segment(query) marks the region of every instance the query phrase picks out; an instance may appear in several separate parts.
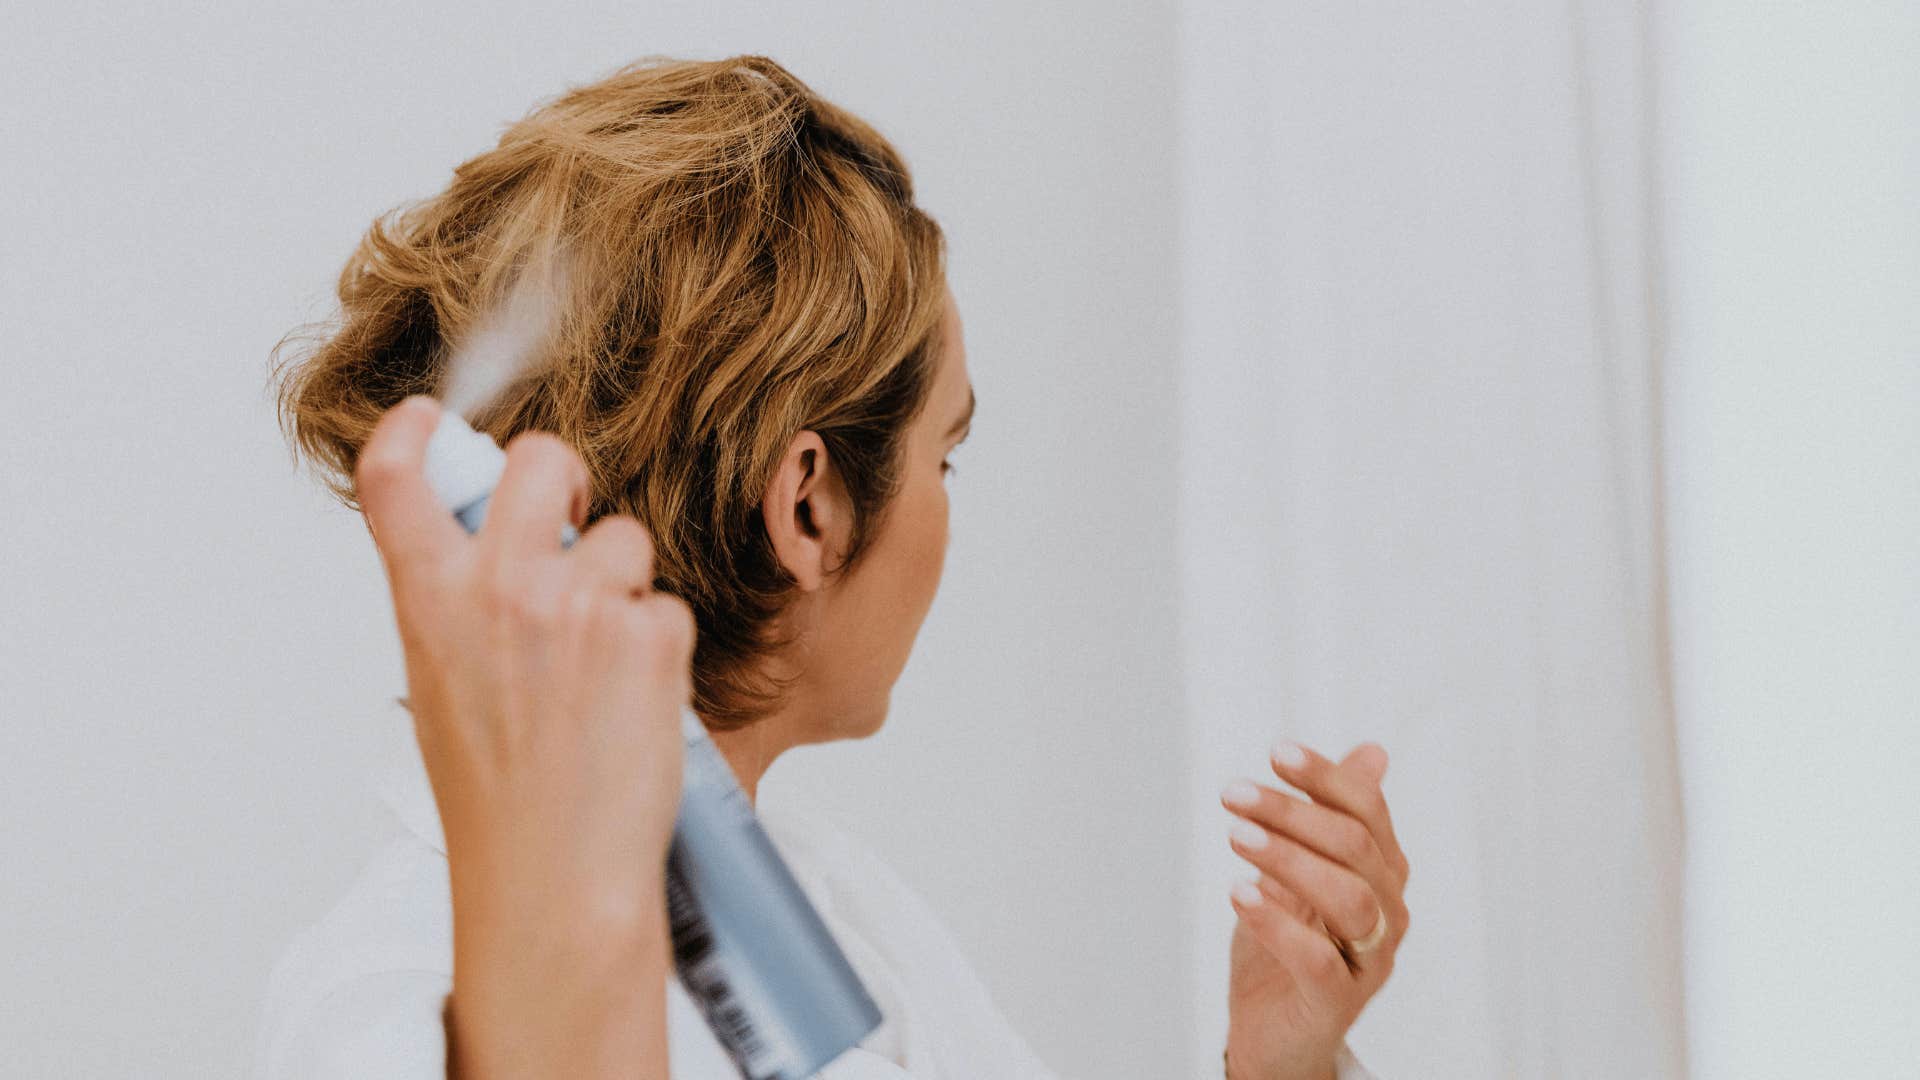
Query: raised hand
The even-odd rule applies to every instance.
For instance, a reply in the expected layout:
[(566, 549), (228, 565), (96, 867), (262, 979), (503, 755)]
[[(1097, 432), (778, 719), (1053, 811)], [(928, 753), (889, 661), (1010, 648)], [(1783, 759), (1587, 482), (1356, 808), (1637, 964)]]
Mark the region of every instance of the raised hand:
[(430, 398), (410, 398), (384, 415), (356, 462), (356, 488), (387, 572), (405, 658), (409, 706), (445, 833), (453, 907), (454, 973), (447, 1015), (450, 1070), (464, 1076), (666, 1076), (665, 983), (669, 970), (663, 872), (681, 786), (680, 714), (691, 693), (692, 617), (680, 600), (652, 592), (652, 540), (632, 517), (606, 517), (566, 550), (561, 531), (584, 518), (588, 474), (576, 453), (555, 437), (530, 432), (513, 439), (483, 527), (470, 538), (432, 494), (421, 465), (440, 410)]
[[(1308, 795), (1306, 799), (1247, 780), (1234, 781), (1221, 794), (1223, 805), (1238, 817), (1230, 831), (1232, 848), (1259, 872), (1256, 881), (1237, 883), (1231, 897), (1238, 918), (1232, 944), (1226, 1072), (1230, 1080), (1332, 1080), (1338, 1051), (1350, 1026), (1390, 974), (1410, 917), (1403, 899), (1409, 868), (1394, 832), (1380, 784), (1387, 765), (1386, 750), (1374, 743), (1363, 744), (1338, 763), (1292, 743), (1276, 746), (1271, 765), (1279, 778)], [(1365, 947), (1354, 952), (1336, 943), (1336, 938)]]

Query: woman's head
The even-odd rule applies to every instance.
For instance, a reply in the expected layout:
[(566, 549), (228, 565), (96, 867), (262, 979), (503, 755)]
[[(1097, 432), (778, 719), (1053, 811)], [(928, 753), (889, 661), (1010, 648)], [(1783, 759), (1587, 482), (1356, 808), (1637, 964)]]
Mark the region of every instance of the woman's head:
[[(278, 376), (282, 425), (342, 500), (357, 506), (351, 469), (379, 414), (409, 394), (443, 391), (448, 344), (462, 339), (536, 259), (564, 250), (567, 286), (554, 333), (521, 377), (471, 414), (475, 426), (503, 442), (525, 428), (552, 431), (580, 451), (592, 480), (588, 519), (631, 512), (654, 532), (658, 585), (688, 601), (699, 622), (694, 705), (716, 729), (750, 723), (796, 686), (858, 726), (877, 722), (940, 570), (928, 557), (935, 513), (943, 552), (946, 502), (926, 486), (919, 457), (940, 449), (951, 410), (969, 396), (938, 226), (914, 205), (910, 177), (896, 151), (866, 124), (818, 97), (771, 59), (744, 57), (715, 62), (644, 61), (552, 100), (506, 130), (495, 148), (459, 166), (447, 190), (374, 223), (339, 278), (340, 322), (283, 344)], [(848, 646), (865, 649), (864, 664), (839, 655)]]

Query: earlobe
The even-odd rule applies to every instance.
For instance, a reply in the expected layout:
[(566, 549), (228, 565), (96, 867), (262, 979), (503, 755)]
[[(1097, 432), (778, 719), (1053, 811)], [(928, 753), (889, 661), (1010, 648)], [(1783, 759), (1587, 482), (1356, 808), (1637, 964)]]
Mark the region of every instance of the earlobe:
[(776, 468), (762, 504), (764, 523), (777, 558), (803, 591), (816, 591), (826, 580), (843, 539), (839, 534), (847, 517), (843, 494), (825, 445), (817, 433), (803, 430), (791, 443)]

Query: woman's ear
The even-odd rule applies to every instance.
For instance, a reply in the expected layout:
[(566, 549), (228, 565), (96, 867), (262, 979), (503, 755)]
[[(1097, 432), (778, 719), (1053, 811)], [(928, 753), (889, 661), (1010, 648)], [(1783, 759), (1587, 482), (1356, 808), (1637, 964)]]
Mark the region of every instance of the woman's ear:
[(809, 429), (795, 436), (776, 468), (762, 503), (763, 519), (776, 556), (804, 592), (818, 590), (837, 567), (851, 539), (852, 507), (822, 438)]

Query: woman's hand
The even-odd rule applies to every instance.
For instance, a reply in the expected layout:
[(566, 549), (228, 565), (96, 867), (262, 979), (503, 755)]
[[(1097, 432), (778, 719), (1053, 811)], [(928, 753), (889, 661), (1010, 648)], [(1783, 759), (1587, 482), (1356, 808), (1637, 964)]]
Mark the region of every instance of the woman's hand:
[(652, 592), (651, 538), (632, 517), (608, 517), (564, 549), (561, 530), (584, 519), (588, 476), (577, 454), (553, 436), (525, 433), (508, 445), (505, 470), (481, 530), (470, 538), (432, 493), (421, 470), (426, 447), (441, 414), (430, 398), (410, 398), (384, 415), (356, 463), (355, 482), (389, 579), (405, 660), (410, 710), (445, 832), (453, 903), (454, 987), (447, 1011), (450, 1071), (463, 1076), (666, 1076), (665, 982), (670, 965), (664, 905), (664, 865), (681, 786), (680, 712), (689, 699), (693, 626), (689, 610), (675, 598)]
[[(1231, 902), (1239, 916), (1232, 943), (1226, 1074), (1233, 1080), (1331, 1080), (1346, 1032), (1392, 971), (1395, 953), (1409, 925), (1403, 897), (1409, 865), (1398, 844), (1379, 783), (1388, 763), (1383, 747), (1364, 743), (1339, 763), (1287, 743), (1277, 748), (1271, 764), (1279, 778), (1307, 793), (1311, 801), (1246, 781), (1236, 781), (1222, 793), (1222, 803), (1241, 819), (1232, 826), (1232, 848), (1259, 871), (1258, 884), (1236, 885)], [(1387, 931), (1378, 946), (1347, 959), (1330, 935), (1350, 941), (1365, 939), (1383, 915)]]

